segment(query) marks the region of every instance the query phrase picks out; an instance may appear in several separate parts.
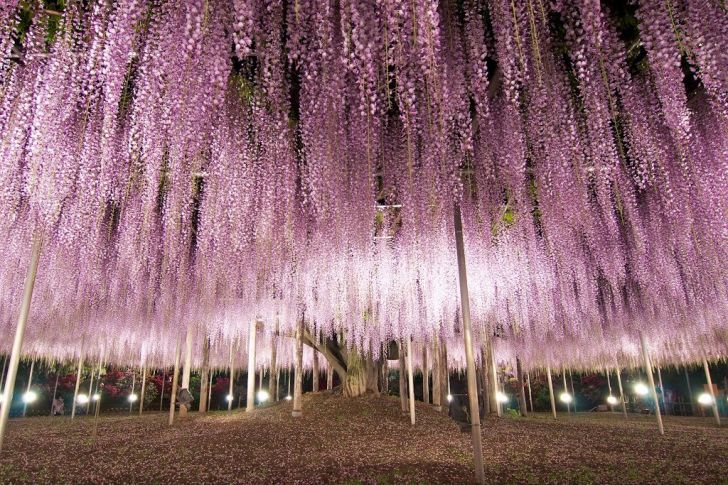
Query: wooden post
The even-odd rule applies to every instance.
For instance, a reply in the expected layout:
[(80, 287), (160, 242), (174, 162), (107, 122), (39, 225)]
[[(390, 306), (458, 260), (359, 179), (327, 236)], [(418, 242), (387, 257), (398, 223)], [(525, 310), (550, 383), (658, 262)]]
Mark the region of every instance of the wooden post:
[(73, 398), (71, 419), (75, 418), (77, 402), (77, 398), (80, 384), (82, 368), (83, 364), (83, 358), (81, 354), (79, 356), (77, 368), (76, 379)]
[(439, 336), (436, 336), (433, 342), (433, 367), (432, 378), (433, 382), (432, 401), (435, 411), (440, 412), (442, 411), (441, 396), (441, 372), (440, 368), (441, 364), (439, 344)]
[(530, 405), (530, 409), (533, 414), (534, 411), (532, 396), (532, 393), (530, 377), (530, 374), (527, 370), (526, 374), (526, 378), (528, 390), (529, 401)]
[(209, 398), (209, 388), (211, 387), (209, 362), (210, 346), (210, 338), (205, 335), (203, 340), (203, 344), (202, 355), (203, 353), (202, 367), (200, 371), (200, 400), (198, 408), (198, 413), (206, 413), (208, 408)]
[(706, 379), (710, 394), (712, 399), (712, 407), (711, 405), (716, 422), (717, 426), (721, 425), (720, 419), (715, 392), (713, 386), (708, 363), (706, 358), (703, 358), (703, 362)]
[(415, 408), (414, 385), (413, 374), (411, 337), (407, 337), (407, 360), (408, 380), (409, 402), (409, 409), (411, 424), (415, 426)]
[(39, 261), (41, 246), (41, 239), (37, 234), (33, 240), (29, 264), (25, 280), (23, 298), (20, 310), (13, 343), (8, 371), (4, 384), (3, 399), (3, 404), (0, 408), (0, 450), (1, 450), (7, 425), (15, 384), (25, 330), (29, 313), (33, 290)]
[(304, 321), (303, 317), (297, 326), (295, 336), (296, 336), (295, 361), (295, 365), (294, 369), (295, 373), (293, 404), (292, 417), (302, 417), (302, 375), (303, 371), (302, 367), (303, 347), (303, 331)]
[(618, 382), (618, 386), (620, 394), (620, 399), (623, 415), (626, 420), (628, 417), (626, 406), (621, 378), (621, 373), (619, 367), (618, 368), (617, 366), (616, 371)]
[(175, 353), (175, 361), (173, 375), (171, 392), (170, 397), (170, 407), (168, 421), (168, 425), (170, 426), (174, 423), (175, 402), (176, 398), (179, 375), (180, 357), (180, 347), (179, 342), (176, 342)]
[(695, 403), (693, 394), (687, 366), (684, 366), (684, 371), (686, 379), (688, 392), (690, 401), (691, 411), (692, 415), (695, 416), (697, 415), (695, 408)]
[(520, 359), (516, 357), (517, 376), (519, 392), (518, 396), (519, 402), (519, 408), (521, 416), (525, 417), (527, 416), (527, 412), (525, 394), (523, 375), (521, 363)]
[(640, 331), (639, 335), (640, 339), (645, 369), (647, 375), (652, 397), (655, 403), (655, 413), (660, 434), (663, 435), (664, 431), (658, 398), (655, 385), (650, 358), (647, 349), (646, 341), (642, 332)]
[(480, 423), (480, 415), (478, 399), (476, 371), (473, 350), (472, 333), (470, 317), (469, 294), (468, 290), (462, 221), (459, 203), (454, 203), (454, 221), (459, 279), (461, 311), (466, 356), (467, 378), (473, 443), (476, 481), (481, 484), (485, 482)]
[(408, 409), (406, 385), (406, 362), (404, 348), (400, 341), (399, 348), (399, 392), (401, 405), (401, 409), (402, 415), (406, 415), (408, 413)]
[(142, 383), (141, 384), (141, 391), (139, 401), (140, 401), (139, 408), (139, 415), (141, 416), (143, 412), (144, 404), (144, 400), (146, 388), (146, 384), (148, 368), (147, 363), (145, 358), (145, 361), (142, 372), (141, 379)]
[(422, 353), (422, 365), (423, 387), (423, 402), (428, 405), (430, 400), (429, 391), (429, 373), (427, 357), (427, 344), (423, 340)]
[(318, 354), (317, 350), (314, 348), (312, 348), (313, 356), (312, 382), (312, 392), (319, 392), (320, 388), (319, 382), (320, 372)]
[[(33, 375), (34, 367), (34, 360), (31, 360), (31, 367), (29, 373), (26, 391), (26, 393), (30, 392), (31, 388)], [(27, 404), (24, 400), (23, 405), (23, 417), (27, 416), (26, 415), (27, 409)]]
[(255, 406), (255, 389), (256, 343), (257, 323), (255, 319), (249, 324), (248, 345), (248, 360), (247, 379), (246, 412), (254, 411)]
[(553, 386), (550, 365), (547, 365), (547, 375), (551, 407), (552, 411), (552, 415), (555, 420), (557, 418)]

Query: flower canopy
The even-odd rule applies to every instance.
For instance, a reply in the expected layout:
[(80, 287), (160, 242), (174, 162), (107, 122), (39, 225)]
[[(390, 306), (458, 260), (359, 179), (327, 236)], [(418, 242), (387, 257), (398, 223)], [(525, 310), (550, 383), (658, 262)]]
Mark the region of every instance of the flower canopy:
[[(378, 355), (387, 339), (410, 337), (423, 346), (438, 337), (447, 343), (451, 366), (463, 365), (452, 204), (461, 205), (475, 338), (479, 346), (491, 337), (501, 359), (519, 355), (526, 365), (610, 365), (637, 356), (636, 331), (645, 332), (657, 360), (675, 362), (726, 354), (728, 336), (728, 13), (715, 0), (614, 2), (591, 0), (102, 0), (53, 2), (5, 0), (0, 10), (0, 236), (4, 244), (0, 267), (0, 334), (12, 335), (33, 237), (42, 237), (42, 254), (24, 350), (45, 358), (68, 358), (81, 352), (120, 362), (173, 362), (175, 344), (191, 325), (198, 336), (210, 335), (216, 365), (228, 363), (231, 343), (244, 350), (250, 320), (263, 321), (264, 332), (290, 338), (301, 318), (315, 334), (344, 334), (347, 344)], [(2, 339), (0, 351), (8, 352), (11, 339)], [(258, 338), (262, 354), (271, 342)], [(278, 359), (293, 358), (283, 348)]]

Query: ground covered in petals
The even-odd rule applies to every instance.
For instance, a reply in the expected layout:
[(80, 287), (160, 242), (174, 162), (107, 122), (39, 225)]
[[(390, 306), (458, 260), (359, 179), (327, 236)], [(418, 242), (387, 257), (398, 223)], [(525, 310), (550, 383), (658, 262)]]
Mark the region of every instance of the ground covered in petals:
[[(304, 418), (294, 419), (288, 402), (247, 413), (240, 411), (193, 415), (169, 428), (164, 414), (101, 416), (96, 443), (92, 443), (93, 418), (31, 418), (11, 421), (0, 460), (0, 483), (408, 483), (469, 483), (473, 481), (471, 435), (461, 432), (452, 420), (417, 402), (417, 424), (414, 428), (400, 411), (397, 397), (348, 399), (325, 394), (304, 396)], [(564, 416), (555, 421), (547, 417), (487, 419), (484, 425), (483, 438), (487, 481), (494, 483), (728, 483), (728, 429), (717, 429), (705, 418), (666, 418), (666, 436), (658, 436), (652, 418), (634, 415), (627, 423), (618, 415), (585, 414), (570, 418)]]

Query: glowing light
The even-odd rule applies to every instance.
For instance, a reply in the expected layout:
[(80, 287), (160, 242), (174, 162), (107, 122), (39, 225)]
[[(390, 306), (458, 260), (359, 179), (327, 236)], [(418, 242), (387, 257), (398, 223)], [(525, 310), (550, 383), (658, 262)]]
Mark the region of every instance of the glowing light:
[(615, 396), (609, 395), (606, 400), (609, 405), (615, 405), (618, 403), (618, 399)]
[(128, 397), (128, 401), (132, 403), (136, 402), (138, 399), (138, 395), (134, 394), (130, 394)]
[(257, 399), (259, 403), (263, 403), (269, 400), (269, 394), (267, 391), (263, 390), (259, 390), (257, 393)]
[(32, 403), (37, 400), (38, 394), (34, 391), (27, 391), (27, 392), (23, 394), (22, 399), (25, 404), (29, 404)]
[(92, 400), (94, 401), (98, 401), (100, 398), (101, 397), (100, 394), (96, 393), (92, 396)]
[(509, 401), (509, 397), (505, 394), (501, 392), (497, 392), (496, 394), (496, 398), (497, 402), (502, 403), (506, 403)]
[(76, 399), (77, 403), (80, 404), (86, 404), (89, 402), (89, 398), (88, 395), (84, 394), (79, 394)]
[(561, 393), (559, 397), (560, 401), (567, 404), (571, 403), (573, 400), (572, 396), (568, 393), (564, 392), (565, 393)]
[(447, 395), (447, 400), (448, 402), (452, 402), (453, 398), (454, 397), (450, 394)]
[(285, 398), (285, 400), (290, 401), (292, 400), (292, 396), (291, 395), (287, 395)]
[(229, 402), (233, 401), (234, 397), (233, 394), (228, 394), (226, 397), (226, 401)]
[(634, 391), (637, 395), (641, 396), (645, 396), (648, 394), (649, 390), (647, 386), (643, 383), (636, 383), (634, 387)]
[(701, 393), (698, 398), (698, 402), (702, 405), (709, 405), (713, 404), (713, 397), (708, 393)]

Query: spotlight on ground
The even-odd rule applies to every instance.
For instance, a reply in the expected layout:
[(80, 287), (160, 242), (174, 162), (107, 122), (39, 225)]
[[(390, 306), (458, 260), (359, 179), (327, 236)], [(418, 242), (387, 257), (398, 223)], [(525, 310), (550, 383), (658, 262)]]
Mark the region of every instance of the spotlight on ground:
[(713, 397), (708, 393), (701, 393), (698, 398), (698, 402), (702, 405), (712, 405), (713, 403)]
[(88, 395), (84, 394), (79, 394), (76, 399), (76, 402), (79, 404), (86, 404), (89, 402), (89, 398)]
[(505, 394), (501, 392), (497, 392), (496, 394), (496, 398), (497, 402), (502, 403), (507, 403), (509, 400), (508, 396)]
[(257, 393), (257, 399), (259, 403), (263, 403), (269, 400), (269, 394), (267, 391), (263, 390), (259, 390)]
[(27, 391), (27, 392), (23, 394), (22, 399), (25, 404), (29, 404), (34, 402), (36, 401), (38, 396), (36, 392), (34, 391)]
[(635, 393), (640, 396), (645, 396), (648, 394), (649, 390), (647, 386), (643, 383), (639, 383), (635, 384), (634, 389)]
[(615, 405), (618, 403), (618, 399), (614, 396), (611, 395), (607, 397), (607, 403), (610, 405)]
[(128, 397), (128, 401), (132, 403), (136, 402), (138, 400), (138, 396), (135, 394), (130, 394)]
[(561, 393), (559, 397), (560, 401), (567, 404), (571, 403), (573, 400), (572, 396), (568, 393), (564, 392), (565, 393)]

